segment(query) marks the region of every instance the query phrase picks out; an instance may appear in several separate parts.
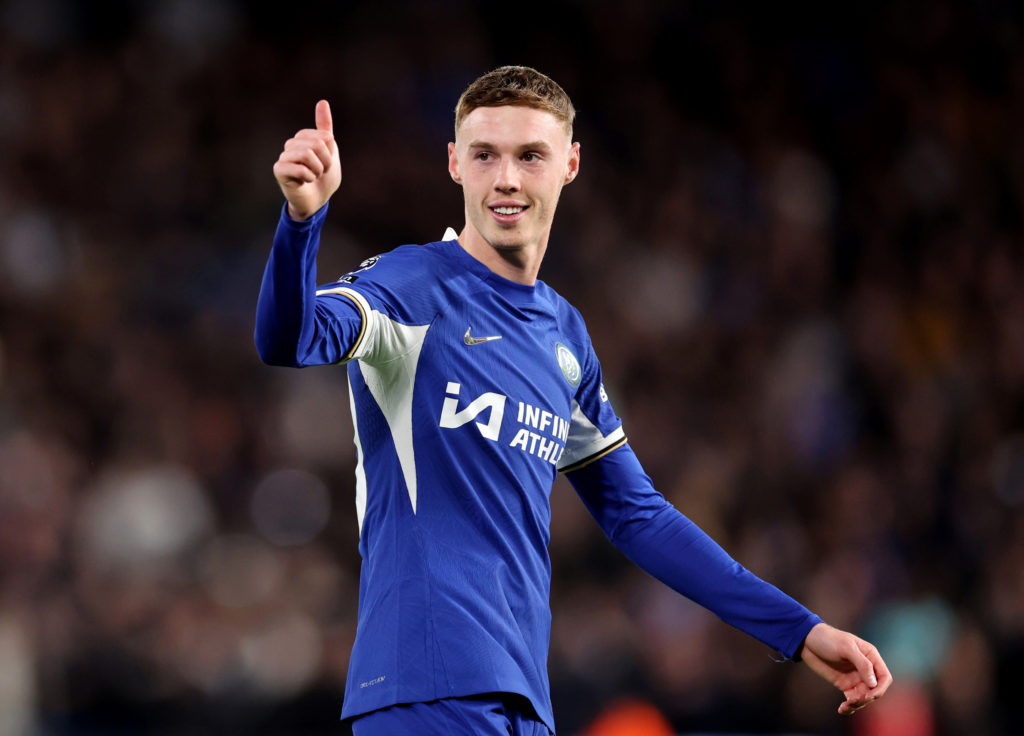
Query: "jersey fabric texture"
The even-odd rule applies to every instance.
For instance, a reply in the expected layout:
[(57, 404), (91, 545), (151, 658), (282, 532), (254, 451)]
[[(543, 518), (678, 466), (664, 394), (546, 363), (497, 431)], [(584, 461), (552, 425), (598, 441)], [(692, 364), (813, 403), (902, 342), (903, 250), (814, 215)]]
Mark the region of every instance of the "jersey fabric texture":
[(347, 364), (357, 455), (356, 502), (362, 560), (358, 624), (341, 717), (349, 718), (394, 705), (497, 692), (527, 696), (542, 721), (554, 732), (546, 666), (550, 631), (549, 494), (557, 471), (564, 471), (612, 542), (648, 571), (790, 658), (818, 619), (798, 603), (745, 570), (660, 496), (640, 468), (602, 386), (601, 369), (580, 314), (544, 282), (525, 286), (495, 275), (452, 240), (399, 248), (370, 259), (336, 282), (317, 287), (315, 261), (326, 206), (310, 220), (298, 224), (282, 213), (257, 305), (256, 344), (263, 360), (280, 365)]

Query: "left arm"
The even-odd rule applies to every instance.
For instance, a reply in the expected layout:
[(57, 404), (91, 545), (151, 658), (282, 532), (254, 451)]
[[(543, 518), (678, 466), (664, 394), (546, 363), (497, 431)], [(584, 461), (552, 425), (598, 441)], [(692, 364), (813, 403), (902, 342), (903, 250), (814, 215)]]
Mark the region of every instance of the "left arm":
[(817, 674), (841, 690), (846, 698), (837, 711), (849, 715), (885, 694), (893, 679), (875, 646), (853, 635), (830, 626), (789, 596), (746, 570), (655, 490), (628, 443), (584, 467), (567, 472), (568, 479), (611, 542), (639, 566), (681, 594), (702, 605), (727, 622), (790, 658), (803, 661)]
[(613, 544), (643, 569), (681, 594), (707, 608), (726, 622), (745, 632), (791, 659), (797, 658), (807, 633), (822, 620), (789, 596), (751, 573), (733, 559), (701, 529), (676, 509), (656, 490), (630, 447), (626, 444), (584, 467), (566, 474), (588, 509)]

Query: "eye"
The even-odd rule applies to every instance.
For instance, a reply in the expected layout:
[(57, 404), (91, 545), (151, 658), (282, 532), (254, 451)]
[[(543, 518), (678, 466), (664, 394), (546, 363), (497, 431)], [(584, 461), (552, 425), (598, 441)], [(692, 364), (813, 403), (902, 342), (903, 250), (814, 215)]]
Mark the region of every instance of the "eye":
[(526, 152), (521, 157), (524, 162), (535, 162), (540, 160), (540, 155), (535, 152)]
[(481, 151), (476, 156), (477, 160), (482, 161), (486, 161), (490, 160), (492, 156), (489, 152)]

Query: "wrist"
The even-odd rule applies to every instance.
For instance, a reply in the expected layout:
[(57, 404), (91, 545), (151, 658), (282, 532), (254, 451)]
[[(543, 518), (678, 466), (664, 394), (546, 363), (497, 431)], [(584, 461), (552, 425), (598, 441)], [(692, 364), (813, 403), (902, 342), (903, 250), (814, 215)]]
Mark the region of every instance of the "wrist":
[(319, 209), (313, 212), (303, 219), (295, 216), (302, 215), (302, 212), (293, 213), (293, 209), (287, 201), (281, 206), (279, 224), (283, 227), (298, 232), (304, 232), (314, 229), (319, 229), (326, 217), (329, 204), (325, 204)]
[(317, 209), (309, 211), (296, 209), (290, 201), (286, 200), (283, 213), (287, 220), (298, 226), (306, 226), (315, 220), (322, 219), (326, 212), (330, 201), (324, 203)]
[(296, 222), (305, 222), (312, 218), (316, 211), (306, 212), (301, 212), (295, 208), (293, 204), (290, 201), (286, 203), (286, 212), (289, 218)]

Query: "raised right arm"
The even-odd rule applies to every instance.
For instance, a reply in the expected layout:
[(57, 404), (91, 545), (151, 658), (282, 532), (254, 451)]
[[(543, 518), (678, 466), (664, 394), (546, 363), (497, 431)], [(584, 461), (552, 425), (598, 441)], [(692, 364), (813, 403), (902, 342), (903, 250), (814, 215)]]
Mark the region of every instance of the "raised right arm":
[(258, 353), (264, 362), (275, 365), (298, 366), (338, 363), (348, 358), (363, 329), (364, 316), (356, 302), (339, 293), (317, 296), (316, 281), (316, 257), (328, 200), (341, 184), (341, 168), (329, 104), (321, 99), (316, 108), (316, 129), (303, 129), (287, 141), (274, 169), (274, 174), (287, 201), (281, 216), (263, 278), (256, 312), (255, 341)]

